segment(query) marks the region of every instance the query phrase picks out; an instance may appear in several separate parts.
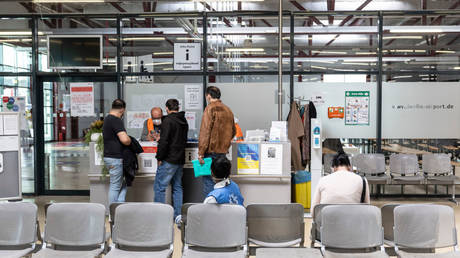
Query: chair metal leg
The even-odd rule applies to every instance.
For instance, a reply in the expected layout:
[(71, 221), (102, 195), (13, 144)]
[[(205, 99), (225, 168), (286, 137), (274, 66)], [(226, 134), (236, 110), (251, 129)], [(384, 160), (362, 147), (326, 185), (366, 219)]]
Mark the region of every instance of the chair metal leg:
[(452, 187), (452, 198), (448, 200), (454, 203), (458, 206), (458, 201), (456, 200), (456, 196), (455, 192), (456, 194), (455, 184), (453, 184)]

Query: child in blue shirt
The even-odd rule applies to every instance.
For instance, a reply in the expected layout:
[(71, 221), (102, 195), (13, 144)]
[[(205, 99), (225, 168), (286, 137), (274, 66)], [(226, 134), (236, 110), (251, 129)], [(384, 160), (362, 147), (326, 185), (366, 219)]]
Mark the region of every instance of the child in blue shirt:
[(204, 203), (230, 204), (234, 204), (243, 205), (244, 199), (241, 194), (240, 190), (237, 184), (235, 183), (229, 178), (231, 170), (231, 163), (225, 156), (221, 156), (216, 158), (212, 161), (211, 168), (212, 178), (215, 183), (214, 190), (210, 192), (204, 201)]

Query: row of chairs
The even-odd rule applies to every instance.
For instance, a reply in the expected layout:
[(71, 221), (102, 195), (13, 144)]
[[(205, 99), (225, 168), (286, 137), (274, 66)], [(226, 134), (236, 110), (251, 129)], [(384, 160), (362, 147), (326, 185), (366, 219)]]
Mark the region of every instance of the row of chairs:
[[(337, 253), (337, 249), (341, 252), (354, 252), (353, 257), (389, 257), (384, 251), (385, 244), (388, 248), (387, 253), (401, 257), (460, 257), (457, 244), (457, 234), (454, 211), (450, 206), (429, 204), (388, 204), (379, 209), (374, 206), (363, 204), (332, 205), (322, 204), (315, 207), (311, 233), (311, 247), (320, 244), (325, 257), (349, 257)], [(453, 248), (453, 252), (435, 253), (436, 248)], [(328, 248), (334, 250), (328, 252)], [(360, 253), (355, 252), (361, 249)]]
[[(454, 185), (456, 177), (455, 177), (451, 163), (451, 157), (447, 154), (424, 154), (422, 157), (422, 168), (421, 171), (417, 155), (413, 154), (391, 154), (390, 159), (389, 174), (386, 173), (386, 167), (385, 156), (382, 154), (359, 154), (352, 157), (351, 161), (357, 172), (362, 175), (368, 180), (369, 184), (384, 185), (388, 184), (405, 185), (416, 185), (420, 184), (431, 185)], [(334, 154), (326, 154), (324, 158), (324, 168), (325, 174), (331, 173), (331, 165)]]
[[(329, 205), (316, 207), (313, 228), (319, 232), (312, 232), (312, 240), (320, 242), (321, 248), (303, 248), (304, 234), (303, 207), (298, 204), (256, 204), (245, 207), (233, 205), (194, 204), (187, 208), (186, 221), (184, 228), (184, 242), (183, 257), (248, 257), (248, 248), (259, 257), (388, 257), (384, 251), (384, 236), (392, 241), (395, 250), (400, 257), (411, 257), (413, 249), (421, 249), (430, 251), (435, 248), (457, 246), (456, 232), (453, 209), (447, 206), (437, 205), (394, 205), (381, 210), (371, 205)], [(91, 203), (60, 203), (51, 205), (46, 209), (45, 233), (42, 241), (39, 231), (37, 220), (37, 207), (30, 203), (0, 203), (0, 257), (20, 257), (32, 254), (33, 257), (94, 257), (104, 253), (108, 257), (171, 257), (173, 252), (173, 208), (169, 205), (154, 203), (127, 203), (115, 206), (111, 222), (112, 245), (109, 249), (105, 229), (105, 210), (102, 205)], [(390, 210), (395, 217), (390, 221), (384, 217)], [(43, 243), (42, 248), (34, 248), (38, 239)], [(449, 257), (460, 257), (460, 253), (451, 253)], [(393, 225), (392, 236), (388, 233), (390, 225)], [(291, 248), (297, 245), (302, 248)]]

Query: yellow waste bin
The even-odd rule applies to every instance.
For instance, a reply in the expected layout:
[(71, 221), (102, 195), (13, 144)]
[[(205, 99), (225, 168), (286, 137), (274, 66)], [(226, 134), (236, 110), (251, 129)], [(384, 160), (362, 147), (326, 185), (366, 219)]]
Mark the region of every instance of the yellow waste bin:
[(295, 202), (303, 205), (304, 209), (310, 209), (311, 199), (311, 173), (307, 171), (297, 171), (294, 176), (295, 201)]

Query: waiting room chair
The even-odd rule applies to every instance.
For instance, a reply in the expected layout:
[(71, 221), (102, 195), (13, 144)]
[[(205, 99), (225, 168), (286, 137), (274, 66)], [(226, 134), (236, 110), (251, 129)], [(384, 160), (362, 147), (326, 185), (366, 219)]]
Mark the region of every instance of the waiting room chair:
[[(453, 173), (453, 169), (451, 163), (451, 157), (447, 154), (424, 154), (422, 157), (423, 161), (422, 165), (422, 169), (427, 181), (427, 185), (446, 185), (447, 187), (450, 185), (454, 185), (456, 177)], [(455, 201), (455, 187), (451, 187), (453, 188), (452, 194)]]
[(321, 239), (320, 237), (321, 217), (321, 210), (325, 207), (332, 204), (319, 204), (314, 207), (314, 209), (312, 219), (312, 224), (310, 234), (310, 238), (311, 242), (310, 247), (314, 248), (316, 242), (320, 244)]
[(0, 257), (11, 258), (17, 258), (30, 255), (35, 249), (35, 243), (37, 240), (37, 231), (39, 236), (37, 217), (37, 207), (34, 203), (16, 202), (6, 203), (0, 203)]
[(166, 258), (172, 256), (173, 250), (174, 212), (173, 208), (169, 205), (157, 203), (127, 203), (119, 205), (116, 209), (112, 240), (114, 245), (111, 251), (104, 257), (111, 258), (148, 257)]
[[(402, 205), (395, 208), (394, 213), (394, 236), (395, 250), (399, 258), (426, 257), (460, 257), (460, 252), (457, 251), (457, 235), (454, 211), (451, 207), (443, 205), (425, 204), (413, 204), (409, 205)], [(456, 250), (449, 253), (428, 253), (437, 248), (447, 248), (452, 247)], [(427, 253), (412, 253), (406, 251), (402, 251), (401, 248), (418, 249), (422, 249), (427, 250)]]
[(109, 220), (110, 228), (111, 232), (113, 232), (113, 228), (115, 221), (115, 215), (117, 207), (126, 203), (116, 202), (111, 204), (110, 203), (109, 210)]
[(399, 206), (401, 205), (399, 204), (385, 204), (385, 205), (381, 207), (382, 225), (383, 225), (384, 235), (384, 243), (392, 247), (394, 246), (394, 237), (393, 233), (394, 221), (394, 209)]
[(383, 232), (380, 209), (374, 206), (368, 205), (330, 205), (322, 209), (321, 214), (321, 250), (325, 258), (352, 257), (358, 258), (360, 257), (371, 258), (390, 257), (384, 252), (383, 241)]
[(181, 218), (180, 225), (178, 226), (181, 232), (181, 240), (184, 247), (185, 244), (185, 228), (187, 221), (187, 219), (188, 209), (192, 206), (196, 204), (201, 204), (199, 203), (186, 203), (182, 205), (181, 210)]
[(353, 157), (353, 165), (357, 168), (357, 172), (362, 175), (365, 176), (369, 184), (374, 185), (372, 184), (379, 185), (385, 185), (390, 181), (390, 176), (386, 174), (386, 168), (385, 157), (383, 154), (379, 154), (373, 153), (375, 154), (359, 154)]
[(98, 256), (103, 252), (105, 243), (105, 208), (103, 205), (94, 203), (54, 203), (48, 207), (45, 229), (43, 249), (32, 256), (35, 257), (94, 257)]
[(185, 245), (183, 257), (190, 258), (225, 258), (236, 257), (243, 258), (247, 256), (247, 245), (246, 209), (242, 206), (238, 205), (221, 204), (197, 204), (190, 207), (188, 211), (186, 228)]
[(393, 183), (400, 184), (403, 186), (406, 185), (423, 184), (426, 178), (420, 173), (419, 168), (418, 157), (414, 154), (392, 154), (390, 157), (390, 174)]

